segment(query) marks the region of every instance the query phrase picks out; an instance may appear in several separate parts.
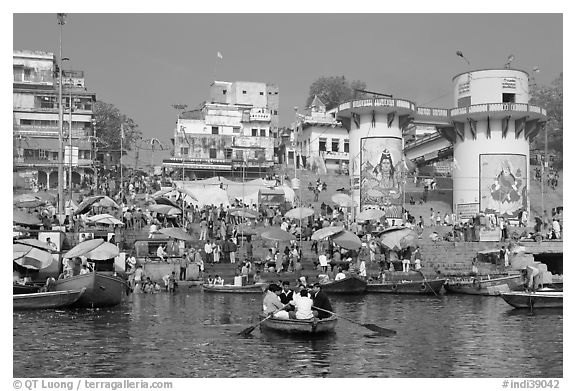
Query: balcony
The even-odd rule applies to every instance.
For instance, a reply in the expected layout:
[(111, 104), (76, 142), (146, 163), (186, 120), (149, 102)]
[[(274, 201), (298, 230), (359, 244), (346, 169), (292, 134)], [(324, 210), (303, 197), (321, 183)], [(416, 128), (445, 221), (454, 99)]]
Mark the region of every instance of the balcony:
[(271, 120), (271, 114), (269, 113), (253, 113), (251, 112), (249, 116), (250, 123), (251, 122), (270, 122)]
[(365, 114), (374, 111), (378, 113), (388, 113), (394, 111), (396, 111), (398, 115), (412, 114), (416, 111), (416, 107), (415, 103), (404, 99), (384, 98), (375, 98), (371, 99), (363, 99), (346, 102), (338, 106), (337, 117), (350, 117), (352, 112), (359, 114)]
[(464, 107), (456, 108), (449, 110), (451, 118), (455, 120), (463, 120), (467, 118), (476, 119), (474, 120), (484, 119), (488, 116), (495, 119), (509, 116), (516, 118), (527, 117), (527, 119), (543, 119), (546, 117), (547, 113), (545, 109), (537, 106), (519, 103), (488, 103), (484, 104), (478, 104)]

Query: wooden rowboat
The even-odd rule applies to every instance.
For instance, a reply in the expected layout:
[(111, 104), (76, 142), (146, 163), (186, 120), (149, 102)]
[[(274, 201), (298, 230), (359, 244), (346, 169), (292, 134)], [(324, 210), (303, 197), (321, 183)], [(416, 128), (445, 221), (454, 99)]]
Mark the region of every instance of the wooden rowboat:
[(79, 290), (71, 290), (48, 292), (21, 294), (13, 294), (13, 310), (25, 310), (48, 309), (62, 308), (71, 306), (79, 300), (86, 291), (86, 287)]
[(534, 292), (518, 292), (502, 293), (501, 296), (507, 303), (516, 308), (563, 308), (563, 291), (543, 290)]
[(262, 294), (267, 284), (253, 284), (251, 285), (240, 286), (234, 285), (203, 285), (202, 287), (205, 292), (216, 293), (228, 293), (251, 294)]
[(13, 294), (24, 294), (35, 293), (39, 292), (41, 285), (21, 284), (14, 283), (13, 286)]
[(54, 290), (79, 290), (86, 287), (86, 292), (78, 301), (74, 303), (74, 307), (89, 308), (109, 307), (119, 305), (126, 293), (126, 289), (127, 285), (123, 279), (109, 272), (92, 272), (85, 274), (79, 275), (58, 280), (54, 283)]
[(481, 277), (452, 280), (447, 281), (444, 286), (448, 294), (449, 293), (457, 293), (475, 295), (480, 295), (497, 296), (503, 293), (516, 290), (523, 284), (523, 279), (521, 274), (509, 276), (489, 279), (481, 279)]
[(331, 281), (327, 283), (323, 284), (321, 288), (323, 292), (333, 294), (361, 294), (366, 291), (367, 283), (366, 281), (354, 275), (351, 275), (343, 279), (336, 281)]
[(430, 295), (439, 294), (446, 280), (444, 279), (436, 279), (432, 280), (404, 281), (388, 281), (381, 283), (368, 283), (366, 292), (370, 293), (379, 293), (402, 294), (419, 294)]
[[(333, 332), (338, 320), (336, 316), (331, 316), (331, 317), (323, 319), (314, 318), (310, 320), (286, 319), (270, 318), (261, 323), (260, 326), (261, 330), (268, 330), (280, 333), (289, 334), (306, 334), (315, 335)], [(265, 319), (265, 316), (261, 315), (261, 319)]]

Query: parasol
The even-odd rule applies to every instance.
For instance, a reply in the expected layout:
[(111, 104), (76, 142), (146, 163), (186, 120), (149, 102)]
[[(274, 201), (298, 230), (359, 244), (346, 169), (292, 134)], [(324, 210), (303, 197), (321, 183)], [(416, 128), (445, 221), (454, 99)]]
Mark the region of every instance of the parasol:
[(53, 258), (51, 253), (32, 246), (17, 243), (13, 245), (13, 261), (25, 268), (38, 270), (44, 268), (48, 266), (53, 262)]
[(91, 222), (96, 223), (111, 225), (124, 225), (124, 223), (110, 214), (98, 214), (98, 215), (87, 217), (87, 221)]
[(115, 208), (119, 208), (119, 206), (114, 200), (107, 196), (104, 196), (104, 197), (100, 199), (93, 204), (93, 206), (97, 206), (106, 207), (111, 208), (109, 207)]
[(181, 229), (180, 228), (176, 228), (170, 227), (172, 228), (163, 228), (158, 231), (156, 232), (158, 232), (172, 238), (185, 241), (194, 241), (195, 239), (190, 235)]
[(95, 203), (101, 199), (105, 197), (106, 196), (98, 195), (100, 196), (96, 196), (88, 197), (81, 202), (78, 206), (78, 207), (74, 213), (75, 214), (83, 214), (89, 211), (90, 207)]
[(389, 229), (384, 231), (381, 236), (381, 243), (386, 247), (392, 250), (401, 250), (414, 245), (418, 236), (412, 229), (406, 228), (405, 227), (401, 229), (389, 230)]
[(357, 220), (378, 220), (386, 214), (381, 210), (379, 209), (367, 209), (361, 212), (356, 216)]
[(159, 197), (154, 199), (157, 205), (166, 205), (178, 208), (182, 207), (180, 206), (175, 202), (168, 198), (164, 197)]
[(36, 216), (29, 213), (15, 210), (13, 212), (13, 222), (18, 225), (25, 225), (29, 226), (40, 225), (42, 224), (39, 218)]
[(154, 212), (167, 215), (178, 215), (182, 213), (180, 208), (165, 204), (152, 204), (154, 205), (149, 205), (149, 209)]
[(350, 231), (344, 230), (337, 234), (332, 237), (332, 241), (337, 245), (343, 248), (350, 250), (356, 250), (361, 247), (362, 243), (359, 237)]
[(16, 199), (14, 199), (14, 206), (22, 208), (34, 208), (46, 205), (46, 202), (34, 196), (25, 194), (21, 196)]
[(334, 235), (344, 230), (344, 227), (340, 226), (328, 226), (315, 231), (311, 237), (312, 240), (322, 240), (329, 237)]
[(235, 209), (230, 209), (230, 215), (240, 217), (251, 218), (253, 219), (258, 217), (258, 212), (254, 210), (238, 208), (233, 208)]
[(261, 236), (263, 239), (279, 241), (287, 241), (296, 240), (295, 236), (277, 227), (271, 227), (271, 228), (261, 233)]
[(82, 256), (86, 253), (96, 248), (105, 242), (103, 238), (99, 238), (97, 239), (93, 239), (82, 242), (77, 245), (67, 252), (64, 256), (65, 260), (66, 259)]
[(53, 251), (52, 247), (45, 242), (39, 241), (41, 240), (30, 238), (26, 238), (28, 239), (21, 239), (15, 240), (14, 244), (15, 243), (29, 246), (34, 247), (38, 249), (49, 251)]
[(92, 260), (105, 260), (109, 259), (114, 258), (119, 255), (119, 248), (115, 245), (111, 243), (107, 242), (103, 242), (103, 243), (94, 249), (82, 255), (85, 257)]
[(300, 207), (296, 208), (294, 208), (288, 211), (284, 216), (284, 217), (296, 219), (303, 219), (308, 217), (314, 215), (314, 210), (310, 208)]
[(337, 193), (331, 196), (332, 201), (342, 207), (347, 207), (356, 206), (357, 204), (349, 195), (341, 193)]

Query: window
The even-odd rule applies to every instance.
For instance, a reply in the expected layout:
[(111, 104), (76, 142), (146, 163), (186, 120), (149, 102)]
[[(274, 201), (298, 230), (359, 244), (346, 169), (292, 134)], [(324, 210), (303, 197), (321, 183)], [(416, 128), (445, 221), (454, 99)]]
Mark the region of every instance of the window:
[(13, 68), (14, 82), (21, 82), (23, 79), (23, 72), (24, 72), (23, 68), (18, 67), (18, 68), (15, 67)]
[(180, 148), (181, 150), (181, 156), (187, 156), (189, 153), (189, 148), (187, 147), (182, 147)]
[(333, 152), (339, 152), (339, 139), (335, 138), (332, 139), (331, 147)]
[(465, 97), (458, 99), (458, 106), (459, 108), (464, 107), (470, 106), (471, 104), (471, 97), (469, 96), (467, 97)]
[(260, 129), (260, 137), (266, 137), (266, 129)]
[(515, 94), (511, 93), (503, 93), (502, 96), (502, 102), (505, 103), (515, 103)]
[(233, 127), (233, 133), (240, 133), (240, 127)]
[(216, 135), (219, 134), (219, 129), (218, 127), (214, 127), (213, 125), (212, 130), (212, 134)]
[(225, 151), (225, 159), (229, 160), (232, 159), (233, 151), (231, 148), (226, 148)]
[(32, 120), (28, 119), (21, 119), (20, 121), (20, 125), (32, 125)]
[(264, 94), (264, 92), (260, 92), (260, 95), (263, 96)]
[(23, 80), (26, 81), (30, 81), (31, 75), (31, 69), (24, 69), (24, 76)]
[(278, 111), (277, 110), (273, 110), (273, 114), (276, 115), (278, 115)]
[(277, 91), (273, 94), (278, 95), (278, 91)]
[(319, 141), (319, 151), (326, 151), (326, 138), (320, 138)]
[(243, 89), (242, 94), (246, 95), (248, 93), (246, 92), (248, 91), (244, 90)]
[(257, 129), (253, 128), (251, 130), (252, 136), (255, 136), (253, 137), (257, 136)]
[(225, 88), (223, 91), (222, 89), (222, 94), (225, 95), (226, 95), (227, 91)]
[(209, 151), (209, 158), (212, 159), (216, 159), (217, 157), (217, 150), (215, 148), (211, 148)]
[(349, 140), (344, 140), (344, 152), (349, 153)]
[(236, 150), (236, 159), (239, 160), (244, 160), (244, 151), (242, 150)]

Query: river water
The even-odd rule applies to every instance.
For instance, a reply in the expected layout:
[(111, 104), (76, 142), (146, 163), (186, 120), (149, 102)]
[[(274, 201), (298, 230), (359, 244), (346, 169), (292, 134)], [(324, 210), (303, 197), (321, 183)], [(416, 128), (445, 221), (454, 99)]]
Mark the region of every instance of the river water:
[(563, 310), (515, 310), (498, 297), (447, 295), (435, 297), (376, 295), (330, 297), (336, 313), (352, 319), (397, 330), (394, 336), (376, 336), (364, 328), (340, 319), (334, 334), (312, 340), (265, 333), (256, 328), (249, 337), (238, 336), (238, 332), (257, 322), (261, 299), (260, 295), (231, 295), (204, 293), (198, 288), (184, 288), (176, 294), (138, 294), (129, 296), (126, 303), (114, 308), (89, 310), (52, 310), (17, 312), (13, 315), (14, 377), (123, 377), (138, 378), (175, 377), (182, 378), (205, 377), (377, 377), (381, 378), (554, 377), (563, 377)]

